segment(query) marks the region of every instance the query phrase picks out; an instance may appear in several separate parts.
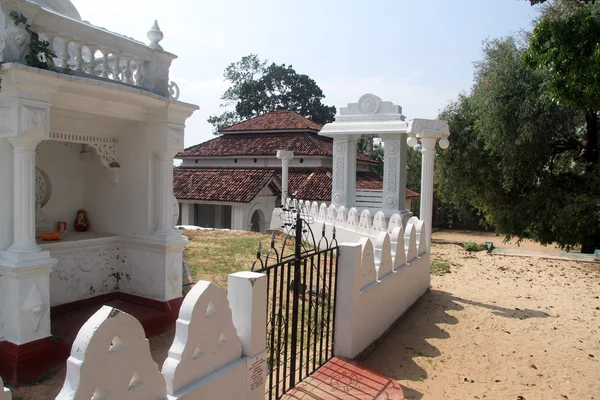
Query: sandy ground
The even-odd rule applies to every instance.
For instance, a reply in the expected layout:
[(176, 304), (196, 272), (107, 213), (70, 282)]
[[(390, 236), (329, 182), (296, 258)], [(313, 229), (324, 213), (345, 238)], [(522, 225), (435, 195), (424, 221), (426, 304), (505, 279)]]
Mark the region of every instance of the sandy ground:
[(431, 290), (397, 323), (366, 360), (366, 364), (397, 379), (405, 388), (406, 399), (497, 399), (501, 400), (600, 399), (600, 264), (492, 255), (482, 252), (469, 254), (456, 245), (432, 245), (432, 259), (446, 260), (452, 264), (451, 273), (438, 277), (432, 277)]
[[(395, 378), (404, 386), (407, 399), (461, 400), (472, 399), (524, 400), (569, 399), (573, 400), (600, 399), (600, 265), (570, 261), (490, 255), (485, 252), (468, 253), (458, 246), (433, 244), (432, 259), (446, 260), (452, 264), (450, 273), (440, 277), (432, 277), (432, 289), (392, 328), (390, 334), (378, 344), (366, 361), (368, 365)], [(22, 387), (13, 392), (13, 400), (52, 400), (60, 391), (65, 373), (64, 368), (35, 385)], [(173, 339), (173, 331), (150, 339), (153, 359), (161, 366)], [(469, 236), (455, 232), (437, 232), (433, 238), (445, 233), (447, 240), (483, 242), (482, 237), (494, 238), (499, 242), (504, 238), (477, 234)], [(557, 251), (530, 243), (528, 249)]]
[[(518, 249), (539, 252), (554, 255), (559, 255), (562, 251), (555, 245), (544, 246), (530, 240), (523, 240), (519, 243), (518, 239), (514, 238), (505, 243), (505, 236), (497, 234), (493, 232), (485, 232), (461, 230), (438, 230), (432, 234), (432, 240), (436, 240), (465, 243), (466, 242), (474, 242), (478, 244), (482, 244), (486, 242), (493, 242), (495, 247), (501, 247)], [(574, 252), (581, 250), (579, 249), (573, 249)]]

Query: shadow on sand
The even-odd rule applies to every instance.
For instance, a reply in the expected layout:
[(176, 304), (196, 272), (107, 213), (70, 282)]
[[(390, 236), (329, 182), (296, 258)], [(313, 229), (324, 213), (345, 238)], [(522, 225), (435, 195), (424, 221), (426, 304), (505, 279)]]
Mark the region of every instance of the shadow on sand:
[[(450, 334), (439, 326), (444, 324), (453, 325), (458, 324), (459, 320), (447, 311), (463, 311), (465, 305), (485, 308), (491, 311), (494, 315), (502, 317), (523, 319), (530, 318), (543, 318), (551, 316), (541, 311), (522, 309), (510, 309), (457, 297), (447, 292), (436, 290), (430, 290), (421, 297), (408, 312), (397, 321), (386, 334), (374, 347), (372, 351), (363, 361), (366, 365), (397, 380), (422, 381), (428, 379), (428, 373), (413, 360), (417, 357), (429, 358), (428, 363), (434, 364), (433, 358), (441, 355), (440, 351), (429, 343), (427, 339), (450, 339)], [(403, 385), (405, 398), (418, 400), (423, 398), (423, 394), (416, 390)]]

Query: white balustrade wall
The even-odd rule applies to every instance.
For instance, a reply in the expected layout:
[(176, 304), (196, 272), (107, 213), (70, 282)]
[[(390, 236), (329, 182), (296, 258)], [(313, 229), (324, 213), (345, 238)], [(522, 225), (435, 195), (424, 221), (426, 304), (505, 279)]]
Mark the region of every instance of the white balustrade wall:
[[(228, 276), (228, 294), (210, 282), (199, 281), (188, 294), (183, 302), (176, 325), (175, 337), (161, 371), (152, 358), (142, 325), (132, 316), (112, 307), (104, 306), (83, 325), (76, 338), (68, 360), (65, 382), (56, 400), (102, 400), (111, 399), (134, 400), (143, 399), (174, 400), (231, 399), (263, 400), (265, 395), (265, 381), (267, 369), (265, 348), (266, 338), (267, 275), (251, 272), (239, 272)], [(6, 389), (0, 391), (0, 400), (11, 400), (11, 393)], [(0, 378), (0, 390), (4, 386)]]
[(169, 67), (176, 56), (163, 50), (159, 43), (164, 38), (156, 21), (147, 34), (149, 45), (141, 42), (76, 19), (70, 18), (25, 0), (1, 0), (3, 18), (0, 18), (4, 26), (0, 26), (3, 33), (2, 38), (6, 44), (0, 51), (0, 61), (26, 64), (25, 56), (29, 53), (29, 36), (22, 24), (15, 25), (9, 14), (13, 11), (24, 15), (32, 30), (40, 35), (41, 39), (48, 40), (57, 57), (50, 62), (53, 66), (67, 69), (74, 75), (93, 77), (107, 79), (145, 89), (165, 97), (178, 98), (179, 92), (177, 85), (169, 81)]
[[(346, 357), (354, 357), (376, 340), (430, 287), (430, 261), (424, 222), (415, 217), (408, 219), (405, 229), (400, 214), (394, 214), (387, 219), (383, 212), (377, 212), (373, 217), (367, 208), (359, 214), (356, 208), (337, 207), (321, 203), (289, 199), (287, 207), (300, 210), (306, 220), (311, 220), (315, 236), (319, 235), (318, 230), (324, 227), (328, 238), (332, 239), (334, 226), (339, 249), (334, 350), (335, 354)], [(281, 208), (276, 208), (273, 213), (271, 229), (281, 229)]]
[(426, 248), (425, 233), (424, 222), (412, 220), (403, 231), (401, 225), (394, 228), (391, 234), (385, 231), (379, 233), (375, 239), (364, 237), (357, 243), (340, 243), (339, 250), (338, 273), (335, 326), (334, 351), (336, 355), (347, 357), (355, 357), (377, 339), (415, 302), (426, 292), (430, 284), (430, 257)]
[[(287, 207), (301, 210), (302, 214), (315, 221), (311, 224), (313, 231), (319, 231), (324, 225), (326, 229), (326, 236), (331, 239), (334, 226), (338, 243), (346, 242), (353, 243), (358, 243), (361, 238), (368, 237), (374, 240), (378, 238), (381, 232), (387, 232), (391, 235), (395, 228), (403, 226), (403, 219), (399, 212), (388, 217), (380, 210), (373, 215), (367, 208), (360, 212), (354, 207), (347, 209), (343, 206), (338, 207), (322, 203), (292, 199), (288, 199)], [(281, 208), (275, 208), (272, 214), (270, 230), (281, 230), (282, 225)], [(406, 223), (412, 223), (416, 226), (419, 222), (418, 217), (411, 217)], [(316, 236), (319, 232), (314, 232)]]

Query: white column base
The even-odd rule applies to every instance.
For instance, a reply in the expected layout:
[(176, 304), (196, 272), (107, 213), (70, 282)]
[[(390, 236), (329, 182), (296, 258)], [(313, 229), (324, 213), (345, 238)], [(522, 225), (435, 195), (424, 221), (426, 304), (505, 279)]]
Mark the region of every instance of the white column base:
[(16, 244), (11, 245), (7, 250), (8, 253), (15, 254), (26, 254), (33, 253), (33, 254), (37, 253), (41, 251), (41, 248), (36, 244), (18, 244), (14, 243)]
[(0, 266), (2, 301), (0, 301), (0, 308), (2, 309), (3, 325), (0, 329), (0, 336), (13, 343), (20, 345), (47, 337), (51, 335), (50, 320), (49, 276), (52, 269), (57, 263), (57, 259), (51, 258), (48, 251), (42, 251), (35, 253), (17, 254), (5, 251), (0, 251)]

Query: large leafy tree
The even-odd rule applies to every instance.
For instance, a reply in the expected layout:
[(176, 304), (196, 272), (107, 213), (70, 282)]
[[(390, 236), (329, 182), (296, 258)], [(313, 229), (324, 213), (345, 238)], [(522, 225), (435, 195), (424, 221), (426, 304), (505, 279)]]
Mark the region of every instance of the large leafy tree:
[(244, 57), (239, 61), (231, 64), (225, 69), (224, 78), (232, 84), (225, 92), (221, 98), (226, 102), (221, 106), (226, 107), (233, 106), (234, 110), (227, 110), (219, 116), (210, 116), (208, 122), (215, 126), (215, 134), (224, 127), (274, 110), (282, 109), (295, 111), (317, 123), (324, 124), (333, 121), (336, 111), (335, 107), (325, 105), (321, 102), (325, 95), (313, 79), (306, 75), (297, 73), (292, 66), (279, 65), (260, 60), (257, 55), (252, 54)]
[(584, 252), (591, 252), (600, 245), (600, 180), (595, 168), (589, 169), (589, 165), (581, 156), (585, 134), (585, 112), (569, 103), (556, 101), (548, 94), (554, 78), (545, 68), (532, 68), (521, 61), (529, 49), (515, 39), (490, 41), (484, 50), (484, 59), (476, 66), (475, 83), (471, 93), (462, 95), (442, 113), (441, 118), (449, 120), (451, 132), (449, 149), (439, 153), (436, 163), (436, 181), (438, 193), (443, 200), (462, 207), (471, 206), (492, 226), (509, 237), (531, 238), (545, 244), (556, 242), (566, 248), (581, 245)]
[(543, 0), (531, 0), (531, 4), (546, 3), (540, 19), (531, 36), (529, 49), (524, 57), (528, 65), (544, 69), (549, 76), (548, 89), (553, 99), (582, 111), (585, 115), (586, 133), (583, 143), (582, 158), (589, 164), (598, 164), (598, 113), (600, 109), (600, 4), (593, 0), (559, 0), (547, 2)]

